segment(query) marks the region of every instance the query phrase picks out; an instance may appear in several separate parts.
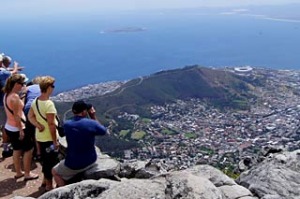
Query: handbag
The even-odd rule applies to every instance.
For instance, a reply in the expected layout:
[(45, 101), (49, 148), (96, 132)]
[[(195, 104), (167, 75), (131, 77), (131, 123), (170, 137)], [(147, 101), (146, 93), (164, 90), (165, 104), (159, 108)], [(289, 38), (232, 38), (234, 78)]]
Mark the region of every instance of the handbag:
[[(63, 125), (58, 116), (56, 114), (56, 118), (58, 125), (56, 125), (56, 128), (60, 137), (64, 137), (65, 135)], [(38, 97), (36, 100), (36, 106), (40, 116), (47, 122), (47, 120), (41, 113), (39, 109), (38, 102)]]

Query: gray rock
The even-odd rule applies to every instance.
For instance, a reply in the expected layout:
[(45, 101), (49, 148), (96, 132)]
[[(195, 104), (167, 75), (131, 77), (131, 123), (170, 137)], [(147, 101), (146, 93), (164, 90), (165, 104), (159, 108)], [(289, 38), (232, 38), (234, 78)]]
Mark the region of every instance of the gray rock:
[(176, 172), (173, 172), (166, 176), (167, 184), (166, 195), (166, 199), (186, 198), (190, 198), (217, 199), (221, 199), (223, 198), (222, 193), (218, 188), (214, 186), (214, 184), (207, 179), (197, 175), (192, 174), (191, 172), (185, 171), (180, 171)]
[(165, 198), (165, 194), (164, 192), (165, 188), (165, 184), (163, 180), (159, 180), (139, 179), (122, 179), (122, 181), (111, 189), (107, 190), (97, 198), (102, 199), (135, 199), (140, 198), (140, 199), (144, 198), (151, 199), (149, 198), (158, 199), (163, 199)]
[(128, 161), (122, 164), (121, 166), (121, 170), (119, 174), (120, 177), (133, 178), (138, 178), (147, 179), (152, 177), (155, 176), (166, 173), (167, 172), (165, 168), (161, 165), (159, 161), (150, 160), (148, 161), (142, 161), (137, 160), (133, 161)]
[(85, 179), (94, 179), (96, 180), (102, 178), (115, 178), (120, 172), (120, 167), (121, 167), (119, 162), (112, 158), (107, 155), (102, 154), (98, 153), (98, 158), (95, 166), (84, 172), (83, 177)]
[(130, 179), (122, 178), (120, 182), (108, 180), (109, 179), (92, 180), (88, 180), (58, 188), (47, 193), (40, 197), (39, 199), (70, 198), (89, 198), (112, 199), (134, 199), (138, 198), (161, 199), (194, 198), (213, 199), (224, 199), (224, 196), (221, 190), (216, 187), (212, 182), (205, 178), (195, 174), (197, 172), (185, 171), (177, 171), (175, 172), (165, 173), (164, 175), (156, 176), (150, 179)]
[(138, 169), (135, 175), (135, 178), (151, 178), (151, 177), (167, 173), (167, 172), (162, 166), (159, 161), (157, 162), (151, 160), (147, 163), (146, 164), (144, 168), (142, 168)]
[(227, 186), (229, 185), (225, 185), (218, 188), (222, 191), (226, 199), (240, 199), (242, 197), (251, 196), (251, 197), (253, 196), (251, 192), (247, 189), (241, 186), (237, 185)]
[(260, 199), (285, 199), (281, 197), (282, 196), (276, 195), (266, 195)]
[(121, 177), (129, 178), (133, 178), (138, 170), (145, 168), (147, 162), (145, 161), (134, 160), (132, 161), (127, 161), (121, 164), (121, 169), (119, 175)]
[(115, 186), (118, 182), (109, 180), (95, 181), (97, 180), (87, 180), (69, 185), (52, 190), (39, 197), (39, 199), (55, 199), (62, 198), (60, 199), (77, 198), (98, 198), (100, 194), (111, 187)]
[(188, 169), (186, 170), (189, 171), (193, 173), (195, 175), (200, 176), (206, 178), (210, 181), (217, 187), (223, 186), (226, 185), (236, 185), (236, 182), (231, 178), (230, 178), (222, 172), (219, 170), (211, 166), (207, 165), (198, 165)]
[(241, 170), (241, 172), (245, 171), (249, 169), (253, 166), (257, 164), (257, 159), (255, 157), (249, 156), (245, 156), (247, 157), (243, 157), (241, 161), (238, 164), (238, 168), (240, 172)]
[(237, 183), (249, 189), (252, 193), (256, 195), (260, 198), (278, 198), (299, 199), (300, 197), (300, 158), (300, 150), (290, 152), (286, 152), (273, 154), (266, 159), (261, 163), (247, 171), (242, 173), (238, 179), (237, 178)]
[[(208, 199), (300, 199), (300, 193), (299, 189), (300, 185), (300, 150), (292, 152), (277, 153), (270, 155), (262, 162), (241, 174), (237, 182), (243, 185), (243, 187), (217, 169), (207, 165), (198, 165), (185, 170), (166, 172), (159, 162), (150, 161), (146, 162), (137, 161), (126, 164), (130, 168), (129, 175), (133, 171), (135, 177), (138, 172), (145, 177), (149, 177), (149, 179), (132, 179), (122, 178), (119, 182), (106, 179), (84, 181), (53, 190), (40, 197), (40, 199), (57, 198), (89, 198), (112, 199), (134, 199), (138, 198), (143, 199), (197, 199), (195, 198)], [(107, 156), (102, 156), (103, 172), (107, 171), (105, 176), (109, 176), (123, 171), (116, 169), (119, 162), (105, 164), (106, 159), (110, 162), (113, 160)], [(141, 171), (146, 171), (149, 173), (142, 173)], [(112, 166), (104, 166), (107, 165), (114, 165), (112, 170)], [(93, 171), (90, 176), (93, 177)]]

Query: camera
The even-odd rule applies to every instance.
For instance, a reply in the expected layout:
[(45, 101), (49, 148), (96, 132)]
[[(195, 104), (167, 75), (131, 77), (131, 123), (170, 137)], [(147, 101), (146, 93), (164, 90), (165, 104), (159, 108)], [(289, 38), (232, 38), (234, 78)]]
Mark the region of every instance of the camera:
[(92, 104), (87, 104), (87, 111), (90, 111), (93, 106)]

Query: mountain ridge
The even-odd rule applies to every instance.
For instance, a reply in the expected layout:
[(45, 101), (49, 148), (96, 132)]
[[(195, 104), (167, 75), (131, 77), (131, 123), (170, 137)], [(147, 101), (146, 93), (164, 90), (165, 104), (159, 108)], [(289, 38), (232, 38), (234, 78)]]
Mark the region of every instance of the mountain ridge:
[(130, 112), (130, 109), (138, 110), (137, 106), (146, 106), (156, 104), (161, 104), (175, 101), (175, 99), (180, 99), (199, 98), (206, 99), (212, 102), (212, 104), (222, 107), (236, 107), (241, 108), (234, 100), (240, 100), (246, 103), (245, 99), (254, 96), (250, 96), (250, 92), (251, 86), (240, 77), (231, 72), (225, 71), (222, 69), (213, 69), (197, 66), (184, 67), (184, 68), (158, 72), (148, 76), (142, 77), (128, 81), (115, 90), (107, 94), (85, 99), (92, 103), (100, 114), (106, 113), (110, 109), (115, 109), (114, 112), (118, 107), (122, 110)]

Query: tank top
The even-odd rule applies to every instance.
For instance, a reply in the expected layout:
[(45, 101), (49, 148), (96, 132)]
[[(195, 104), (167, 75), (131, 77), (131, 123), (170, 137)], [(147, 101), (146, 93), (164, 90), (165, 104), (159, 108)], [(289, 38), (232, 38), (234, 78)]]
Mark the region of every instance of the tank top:
[[(6, 124), (11, 127), (15, 127), (18, 128), (17, 122), (15, 120), (13, 113), (12, 113), (8, 110), (7, 105), (12, 111), (12, 101), (11, 103), (12, 95), (14, 94), (10, 94), (7, 96), (6, 94), (3, 101), (5, 110), (7, 117)], [(18, 115), (25, 120), (26, 120), (25, 115), (23, 111), (24, 105), (23, 101), (20, 98), (19, 101), (19, 108), (17, 112)], [(22, 127), (23, 130), (25, 128), (25, 124), (22, 122), (21, 121)], [(6, 103), (8, 104), (5, 104)]]

